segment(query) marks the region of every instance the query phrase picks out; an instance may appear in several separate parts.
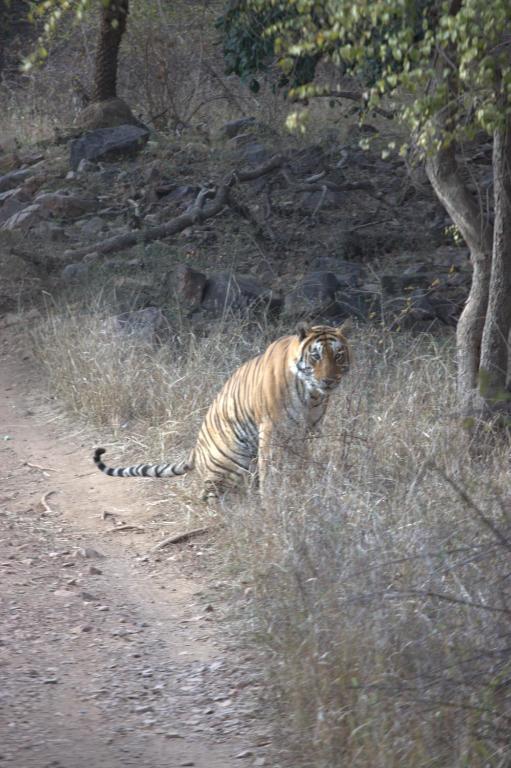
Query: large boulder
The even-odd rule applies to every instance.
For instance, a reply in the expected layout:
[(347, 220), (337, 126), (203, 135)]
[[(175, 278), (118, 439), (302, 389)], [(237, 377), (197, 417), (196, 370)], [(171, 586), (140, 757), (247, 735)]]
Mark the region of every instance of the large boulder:
[(5, 230), (19, 230), (26, 231), (31, 228), (40, 221), (43, 213), (41, 207), (37, 204), (33, 204), (25, 207), (11, 215), (9, 218), (0, 225), (0, 229)]
[(25, 169), (15, 170), (0, 176), (0, 193), (18, 186), (22, 182), (30, 176), (34, 171), (30, 168)]
[(331, 316), (337, 314), (336, 295), (341, 285), (335, 274), (328, 271), (316, 271), (306, 274), (294, 289), (286, 294), (284, 302), (284, 314), (291, 318), (313, 318), (317, 316)]
[(91, 161), (116, 159), (123, 156), (132, 156), (141, 150), (148, 140), (149, 132), (148, 128), (132, 125), (121, 125), (116, 127), (106, 128), (101, 128), (86, 133), (79, 138), (72, 141), (70, 147), (70, 163), (72, 168), (75, 172), (83, 159)]
[(35, 201), (40, 206), (42, 210), (48, 213), (61, 218), (76, 218), (85, 214), (96, 210), (97, 206), (96, 200), (78, 195), (74, 194), (66, 194), (59, 192), (42, 192), (36, 196)]
[(227, 272), (220, 272), (210, 276), (207, 280), (204, 289), (201, 308), (215, 316), (232, 313), (245, 313), (250, 310), (259, 308), (268, 309), (273, 312), (278, 312), (281, 306), (281, 300), (272, 290), (264, 286), (255, 278), (249, 275), (237, 275)]

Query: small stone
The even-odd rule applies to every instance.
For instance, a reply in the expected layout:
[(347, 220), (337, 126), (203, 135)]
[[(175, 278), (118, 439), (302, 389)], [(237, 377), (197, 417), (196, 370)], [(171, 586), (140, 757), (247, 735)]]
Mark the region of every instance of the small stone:
[(88, 574), (93, 576), (98, 575), (102, 575), (102, 573), (103, 573), (101, 569), (95, 566), (90, 566), (88, 570)]
[(172, 732), (167, 732), (164, 734), (166, 739), (180, 739), (184, 738), (180, 733), (170, 731)]
[(58, 597), (67, 598), (71, 598), (75, 597), (75, 593), (73, 591), (64, 589), (58, 589), (53, 592), (54, 596)]
[(75, 557), (80, 557), (86, 559), (100, 558), (104, 558), (105, 556), (97, 550), (92, 548), (86, 547), (79, 547), (75, 553)]
[(152, 712), (154, 709), (152, 705), (138, 705), (134, 707), (133, 711), (137, 714), (142, 714), (150, 712)]
[(81, 591), (80, 596), (84, 601), (89, 602), (97, 602), (98, 598), (94, 595), (86, 591)]
[(109, 611), (109, 607), (104, 605), (99, 605), (101, 606), (98, 606), (97, 610), (103, 612)]
[(249, 749), (246, 749), (236, 755), (235, 754), (236, 759), (242, 759), (250, 757), (254, 755), (253, 751)]

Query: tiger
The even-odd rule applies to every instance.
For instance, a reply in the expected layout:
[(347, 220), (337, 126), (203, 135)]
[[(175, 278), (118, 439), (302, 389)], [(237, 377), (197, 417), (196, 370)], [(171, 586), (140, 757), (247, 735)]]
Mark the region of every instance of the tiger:
[(309, 433), (314, 431), (325, 416), (330, 396), (350, 367), (351, 352), (347, 336), (349, 322), (339, 327), (300, 324), (295, 333), (276, 340), (262, 353), (241, 365), (227, 381), (210, 406), (199, 430), (195, 445), (186, 459), (176, 463), (146, 464), (113, 468), (104, 464), (101, 457), (106, 452), (104, 448), (96, 448), (93, 459), (98, 469), (110, 476), (166, 478), (183, 475), (196, 469), (202, 479), (204, 500), (219, 498), (229, 487), (238, 486), (249, 474), (253, 463), (256, 459), (259, 489), (263, 495), (273, 448), (279, 435), (287, 437), (282, 442), (289, 445), (292, 439), (300, 441)]

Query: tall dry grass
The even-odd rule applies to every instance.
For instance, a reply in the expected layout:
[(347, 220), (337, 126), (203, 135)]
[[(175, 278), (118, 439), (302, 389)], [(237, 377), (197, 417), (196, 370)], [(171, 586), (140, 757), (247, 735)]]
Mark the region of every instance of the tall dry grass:
[[(275, 725), (274, 744), (286, 765), (321, 768), (508, 766), (511, 707), (511, 528), (509, 493), (509, 446), (503, 439), (465, 434), (456, 412), (452, 341), (359, 329), (354, 336), (355, 366), (333, 399), (321, 439), (312, 441), (309, 459), (300, 459), (303, 446), (289, 446), (289, 467), (263, 501), (256, 495), (227, 499), (220, 510), (228, 532), (228, 561), (244, 586), (239, 601), (244, 640), (258, 650), (266, 682), (266, 705)], [(142, 445), (155, 451), (154, 459), (191, 447), (196, 429), (214, 393), (236, 365), (266, 345), (273, 329), (223, 324), (200, 340), (185, 331), (160, 349), (105, 334), (102, 317), (53, 318), (39, 340), (40, 353), (48, 368), (55, 393), (76, 413), (112, 430), (124, 444), (127, 432), (137, 435), (137, 456)], [(124, 432), (118, 427), (131, 419)]]

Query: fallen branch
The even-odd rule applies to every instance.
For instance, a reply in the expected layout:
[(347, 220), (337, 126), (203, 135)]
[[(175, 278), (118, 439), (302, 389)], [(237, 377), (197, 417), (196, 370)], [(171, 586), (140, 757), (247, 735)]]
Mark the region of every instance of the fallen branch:
[(133, 530), (135, 531), (144, 532), (147, 530), (144, 528), (136, 525), (130, 524), (123, 524), (109, 530), (104, 533), (107, 534)]
[(50, 468), (42, 466), (28, 461), (24, 461), (21, 466), (28, 466), (26, 467), (37, 469), (43, 472), (49, 472), (54, 471), (52, 472), (58, 471), (54, 468)]
[(205, 203), (205, 197), (213, 195), (213, 190), (201, 189), (194, 203), (184, 213), (164, 224), (145, 230), (139, 230), (111, 237), (98, 243), (70, 251), (65, 252), (65, 257), (81, 258), (90, 253), (94, 252), (100, 255), (121, 251), (139, 243), (147, 243), (174, 235), (190, 226), (204, 221), (217, 215), (229, 202), (229, 190), (238, 182), (244, 182), (253, 180), (274, 170), (282, 165), (284, 159), (279, 155), (275, 155), (267, 161), (252, 169), (231, 172), (220, 184), (210, 203)]
[(157, 551), (162, 549), (171, 544), (178, 543), (189, 540), (191, 538), (206, 533), (209, 529), (209, 527), (201, 527), (177, 534), (172, 535), (166, 538), (160, 542), (151, 549), (151, 552)]
[(40, 503), (46, 512), (50, 514), (54, 514), (54, 510), (50, 507), (46, 500), (47, 500), (48, 497), (57, 492), (52, 490), (44, 494), (41, 498)]

